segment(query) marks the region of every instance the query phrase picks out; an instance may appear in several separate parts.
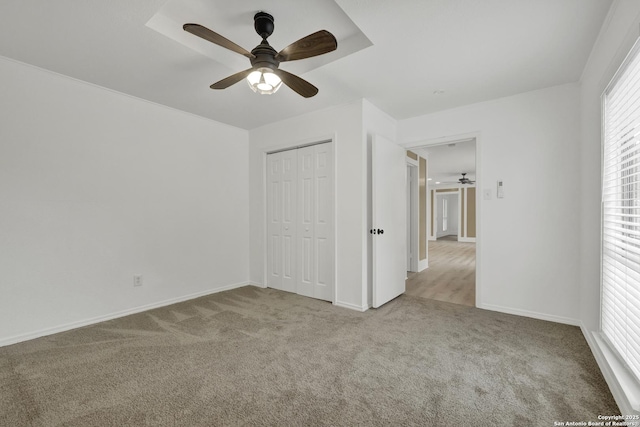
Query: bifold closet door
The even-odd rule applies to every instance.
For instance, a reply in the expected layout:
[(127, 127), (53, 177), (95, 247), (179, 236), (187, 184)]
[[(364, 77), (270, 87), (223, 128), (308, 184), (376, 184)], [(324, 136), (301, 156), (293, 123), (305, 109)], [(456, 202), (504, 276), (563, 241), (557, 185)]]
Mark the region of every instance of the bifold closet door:
[(334, 275), (333, 209), (333, 146), (329, 143), (316, 145), (267, 155), (267, 286), (269, 287), (329, 301), (333, 301)]
[(276, 289), (292, 292), (296, 292), (296, 231), (297, 223), (296, 216), (298, 208), (297, 203), (297, 154), (295, 150), (271, 154), (267, 156), (267, 286)]
[(326, 143), (298, 149), (298, 186), (297, 269), (298, 273), (297, 292), (299, 294), (329, 301), (333, 301), (334, 275), (334, 250), (332, 225), (333, 221), (333, 165), (332, 144)]

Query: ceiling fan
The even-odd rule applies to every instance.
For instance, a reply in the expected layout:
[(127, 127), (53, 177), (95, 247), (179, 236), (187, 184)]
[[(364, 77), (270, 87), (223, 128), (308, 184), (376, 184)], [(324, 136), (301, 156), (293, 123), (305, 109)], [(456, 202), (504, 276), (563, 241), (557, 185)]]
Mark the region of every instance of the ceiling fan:
[(475, 184), (475, 181), (473, 181), (466, 177), (467, 173), (461, 173), (462, 177), (457, 180), (459, 181), (443, 182), (436, 182), (436, 184), (450, 185), (469, 184)]
[(474, 184), (475, 182), (476, 181), (472, 181), (468, 178), (466, 176), (467, 173), (462, 173), (462, 178), (461, 178), (458, 180), (460, 184)]
[(262, 42), (250, 52), (231, 41), (209, 29), (198, 24), (188, 23), (183, 26), (184, 30), (201, 38), (249, 58), (252, 68), (234, 74), (211, 85), (211, 89), (224, 89), (246, 78), (251, 88), (256, 92), (262, 94), (271, 94), (276, 92), (283, 83), (305, 98), (311, 97), (317, 94), (318, 90), (314, 85), (295, 75), (278, 68), (281, 62), (304, 59), (328, 53), (337, 49), (337, 42), (334, 36), (326, 30), (322, 30), (309, 35), (295, 42), (278, 52), (268, 44), (267, 39), (274, 31), (274, 17), (266, 12), (258, 12), (254, 17), (254, 27), (256, 31), (262, 38)]

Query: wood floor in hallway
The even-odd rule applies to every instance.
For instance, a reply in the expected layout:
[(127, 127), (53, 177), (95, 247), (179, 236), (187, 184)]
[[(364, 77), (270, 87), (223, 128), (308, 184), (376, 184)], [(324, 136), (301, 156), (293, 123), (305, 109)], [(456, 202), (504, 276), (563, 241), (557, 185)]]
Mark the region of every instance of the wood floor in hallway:
[(475, 249), (475, 243), (466, 243), (454, 241), (446, 238), (435, 241), (429, 241), (429, 268), (417, 273), (409, 273), (406, 283), (406, 294), (469, 306), (475, 306), (475, 266), (476, 262)]

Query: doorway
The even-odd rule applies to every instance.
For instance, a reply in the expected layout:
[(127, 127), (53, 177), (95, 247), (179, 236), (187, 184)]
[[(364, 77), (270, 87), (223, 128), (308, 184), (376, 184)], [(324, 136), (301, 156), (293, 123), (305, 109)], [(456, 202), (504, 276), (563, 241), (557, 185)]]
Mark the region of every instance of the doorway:
[(476, 163), (477, 142), (475, 137), (409, 148), (418, 157), (418, 161), (426, 160), (426, 236), (428, 240), (427, 251), (427, 267), (415, 272), (408, 270), (408, 277), (406, 282), (407, 294), (475, 307), (477, 296), (476, 253), (477, 236), (476, 183), (477, 170)]

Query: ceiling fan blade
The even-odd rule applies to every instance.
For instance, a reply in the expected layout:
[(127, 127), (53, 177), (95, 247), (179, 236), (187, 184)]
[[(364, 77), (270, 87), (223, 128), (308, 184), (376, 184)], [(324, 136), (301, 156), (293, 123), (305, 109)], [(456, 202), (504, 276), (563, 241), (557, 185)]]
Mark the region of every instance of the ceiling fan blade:
[(331, 33), (325, 30), (322, 30), (305, 37), (291, 44), (282, 50), (276, 55), (276, 59), (281, 62), (287, 61), (298, 60), (320, 55), (330, 52), (337, 49), (337, 41)]
[(248, 76), (255, 69), (252, 68), (236, 73), (211, 85), (210, 88), (213, 89), (224, 89), (229, 87), (239, 82)]
[(184, 30), (201, 38), (242, 55), (251, 59), (256, 57), (253, 54), (240, 46), (220, 35), (205, 27), (198, 24), (188, 23), (183, 26)]
[(318, 92), (318, 88), (301, 78), (293, 74), (287, 72), (283, 70), (278, 69), (273, 72), (280, 77), (283, 83), (290, 87), (293, 90), (303, 97), (308, 98), (315, 96)]

